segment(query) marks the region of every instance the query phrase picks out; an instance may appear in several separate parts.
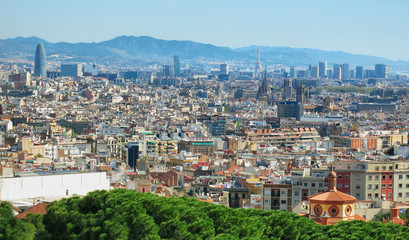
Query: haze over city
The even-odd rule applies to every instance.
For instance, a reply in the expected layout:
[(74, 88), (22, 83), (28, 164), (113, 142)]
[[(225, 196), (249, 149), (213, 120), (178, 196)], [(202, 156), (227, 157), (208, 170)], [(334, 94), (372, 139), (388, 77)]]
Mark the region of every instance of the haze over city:
[[(51, 42), (99, 42), (123, 35), (146, 36), (170, 40), (189, 40), (234, 48), (253, 45), (282, 46), (339, 51), (383, 57), (395, 60), (409, 60), (409, 50), (406, 45), (409, 40), (409, 32), (402, 27), (409, 25), (409, 18), (407, 18), (408, 1), (382, 1), (378, 0), (344, 1), (335, 4), (331, 1), (303, 1), (299, 0), (287, 1), (254, 1), (178, 0), (149, 0), (133, 1), (129, 0), (111, 1), (81, 0), (67, 1), (57, 1), (45, 0), (35, 1), (24, 0), (20, 1), (3, 1), (1, 5), (2, 13), (0, 17), (0, 38), (7, 38), (36, 36)], [(15, 14), (18, 9), (19, 14)]]

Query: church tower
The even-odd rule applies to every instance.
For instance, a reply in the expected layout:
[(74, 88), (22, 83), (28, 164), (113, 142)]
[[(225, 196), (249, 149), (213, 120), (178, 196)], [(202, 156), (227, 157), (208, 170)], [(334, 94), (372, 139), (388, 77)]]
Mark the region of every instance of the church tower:
[(267, 98), (268, 99), (270, 97), (271, 93), (271, 87), (269, 82), (267, 78), (267, 68), (265, 69), (264, 78), (258, 90), (257, 95), (257, 99)]

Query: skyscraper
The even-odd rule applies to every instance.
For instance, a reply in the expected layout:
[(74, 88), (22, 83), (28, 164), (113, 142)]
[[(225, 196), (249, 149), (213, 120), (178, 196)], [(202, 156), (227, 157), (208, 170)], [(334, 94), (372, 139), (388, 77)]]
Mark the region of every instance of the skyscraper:
[(355, 72), (357, 80), (358, 79), (362, 79), (364, 76), (363, 66), (357, 66)]
[(311, 73), (311, 77), (314, 78), (318, 78), (319, 74), (319, 70), (317, 66), (312, 66), (310, 71)]
[(375, 67), (375, 78), (388, 78), (390, 67), (389, 65), (383, 64), (376, 64)]
[(295, 68), (292, 66), (290, 68), (290, 78), (296, 78), (296, 74), (297, 76)]
[(292, 80), (290, 79), (284, 79), (284, 94), (283, 99), (285, 100), (291, 98), (292, 88)]
[(346, 80), (351, 78), (350, 77), (349, 64), (345, 63), (343, 63), (341, 68), (342, 72), (341, 74), (342, 80)]
[(338, 64), (334, 64), (333, 67), (333, 79), (335, 79), (340, 80), (341, 78), (341, 66)]
[(169, 63), (169, 65), (163, 65), (162, 68), (163, 66), (163, 70), (162, 72), (164, 77), (172, 77), (173, 75), (172, 67)]
[(319, 77), (322, 78), (326, 78), (327, 76), (327, 61), (320, 61), (319, 64)]
[(174, 55), (174, 75), (175, 77), (179, 77), (180, 75), (180, 64), (179, 57), (178, 55)]
[(35, 57), (34, 76), (39, 76), (46, 77), (46, 55), (44, 45), (41, 43), (39, 43), (36, 48)]
[(260, 76), (260, 75), (262, 67), (260, 60), (260, 51), (258, 47), (257, 60), (257, 61), (255, 65), (255, 75), (258, 79)]

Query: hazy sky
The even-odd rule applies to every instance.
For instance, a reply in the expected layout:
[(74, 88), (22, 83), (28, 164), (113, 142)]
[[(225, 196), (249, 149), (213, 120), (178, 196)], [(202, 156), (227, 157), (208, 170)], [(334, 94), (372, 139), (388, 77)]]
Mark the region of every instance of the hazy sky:
[(121, 35), (150, 36), (157, 38), (171, 40), (189, 40), (221, 46), (238, 47), (253, 45), (281, 46), (315, 48), (326, 50), (340, 50), (352, 53), (372, 55), (395, 59), (409, 60), (409, 0), (345, 0), (339, 1), (325, 0), (1, 0), (0, 5), (0, 38), (37, 36), (51, 42), (98, 42), (110, 39)]

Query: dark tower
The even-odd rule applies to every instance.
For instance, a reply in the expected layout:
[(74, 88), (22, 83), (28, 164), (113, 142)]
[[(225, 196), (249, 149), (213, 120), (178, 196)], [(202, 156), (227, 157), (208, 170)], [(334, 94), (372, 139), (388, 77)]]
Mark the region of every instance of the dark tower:
[(35, 58), (34, 75), (35, 76), (40, 76), (45, 77), (46, 75), (46, 55), (44, 45), (41, 43), (39, 43), (36, 48)]
[(296, 90), (296, 102), (298, 102), (302, 104), (304, 104), (305, 92), (305, 86), (303, 85), (297, 85)]
[(261, 85), (260, 86), (257, 93), (257, 98), (259, 99), (264, 97), (268, 97), (267, 98), (271, 95), (271, 88), (269, 82), (267, 78), (267, 67), (265, 70), (264, 78)]

